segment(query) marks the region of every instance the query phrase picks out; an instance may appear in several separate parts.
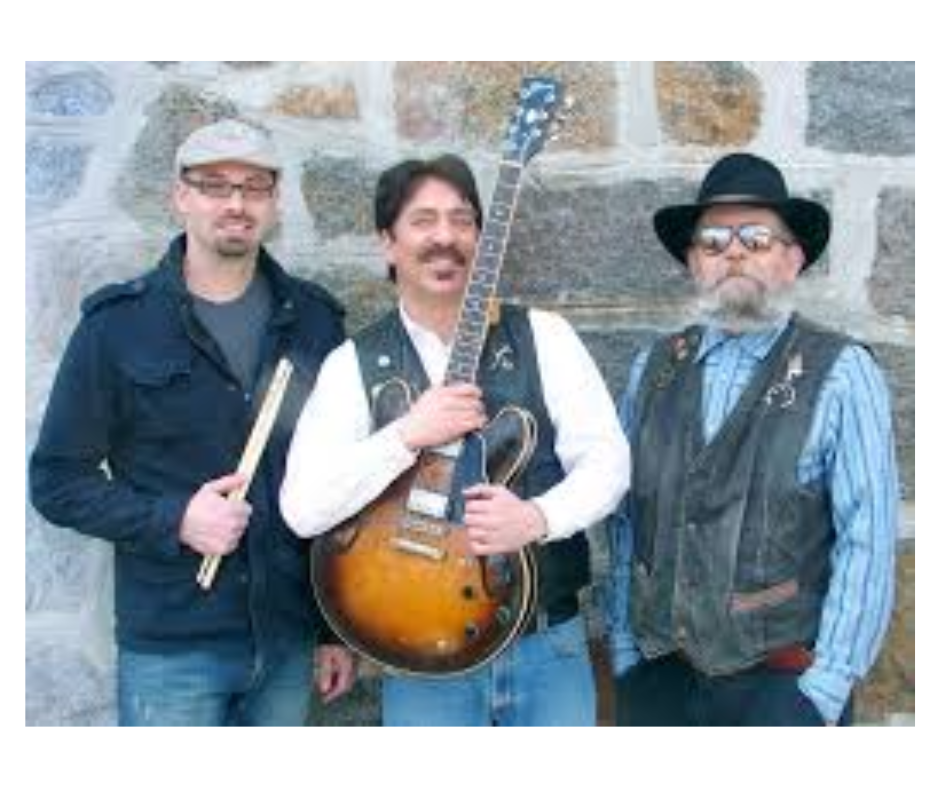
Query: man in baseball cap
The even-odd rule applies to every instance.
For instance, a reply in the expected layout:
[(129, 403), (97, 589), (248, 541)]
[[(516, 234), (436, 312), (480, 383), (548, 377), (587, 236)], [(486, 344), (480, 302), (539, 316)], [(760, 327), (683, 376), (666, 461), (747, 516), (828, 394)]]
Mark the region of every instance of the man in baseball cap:
[[(136, 280), (107, 286), (83, 301), (83, 316), (60, 368), (29, 469), (33, 505), (51, 522), (113, 543), (116, 566), (114, 594), (118, 659), (118, 720), (121, 725), (304, 725), (309, 711), (311, 656), (316, 648), (319, 691), (326, 701), (346, 692), (353, 680), (353, 659), (343, 647), (322, 644), (323, 631), (308, 588), (309, 546), (289, 532), (277, 505), (285, 457), (294, 424), (324, 357), (343, 340), (342, 309), (326, 291), (287, 273), (262, 244), (276, 222), (280, 163), (268, 134), (238, 120), (224, 120), (194, 131), (176, 153), (173, 205), (184, 228), (156, 267)], [(274, 429), (252, 478), (236, 473), (255, 413), (280, 359), (288, 357), (296, 367)], [(196, 582), (203, 555), (225, 557), (212, 582)]]

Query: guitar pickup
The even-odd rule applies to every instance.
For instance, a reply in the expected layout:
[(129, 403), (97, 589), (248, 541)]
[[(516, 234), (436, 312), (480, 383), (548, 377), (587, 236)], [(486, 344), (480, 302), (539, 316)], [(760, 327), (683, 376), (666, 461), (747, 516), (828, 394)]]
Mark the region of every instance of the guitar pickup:
[(406, 506), (411, 513), (439, 519), (444, 519), (447, 513), (449, 500), (448, 496), (415, 487), (410, 490)]
[(423, 543), (399, 537), (391, 539), (392, 546), (404, 552), (430, 559), (436, 561), (442, 561), (446, 555), (446, 551)]

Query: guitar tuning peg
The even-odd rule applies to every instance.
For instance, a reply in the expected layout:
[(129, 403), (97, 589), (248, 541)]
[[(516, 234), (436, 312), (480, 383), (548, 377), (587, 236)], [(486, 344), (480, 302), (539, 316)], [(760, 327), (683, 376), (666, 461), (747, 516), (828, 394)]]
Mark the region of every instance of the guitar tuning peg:
[(566, 111), (570, 111), (574, 109), (577, 103), (576, 99), (573, 96), (569, 95), (564, 98), (563, 104)]

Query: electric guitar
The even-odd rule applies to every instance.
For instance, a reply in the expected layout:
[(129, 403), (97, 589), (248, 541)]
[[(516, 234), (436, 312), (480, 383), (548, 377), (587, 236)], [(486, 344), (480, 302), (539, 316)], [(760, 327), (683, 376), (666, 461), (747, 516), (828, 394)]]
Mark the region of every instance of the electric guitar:
[[(524, 468), (536, 444), (535, 418), (521, 407), (504, 407), (480, 432), (467, 434), (460, 442), (422, 451), (414, 466), (392, 483), (383, 494), (356, 516), (314, 540), (312, 550), (312, 580), (316, 598), (330, 626), (350, 647), (392, 671), (425, 676), (454, 675), (476, 668), (500, 654), (524, 628), (535, 602), (537, 584), (535, 555), (527, 548), (513, 554), (485, 557), (472, 555), (463, 525), (463, 489), (477, 483), (510, 484)], [(443, 384), (475, 383), (500, 273), (525, 166), (542, 147), (561, 110), (562, 88), (553, 78), (525, 78), (507, 133), (496, 184), (475, 254)], [(406, 412), (416, 396), (407, 382), (394, 376), (370, 395), (376, 423), (387, 423)]]

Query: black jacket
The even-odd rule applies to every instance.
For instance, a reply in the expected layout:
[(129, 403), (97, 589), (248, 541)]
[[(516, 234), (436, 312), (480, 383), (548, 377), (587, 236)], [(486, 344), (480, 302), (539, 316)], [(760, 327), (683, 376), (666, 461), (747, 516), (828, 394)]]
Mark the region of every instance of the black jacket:
[[(245, 392), (214, 342), (197, 320), (181, 274), (186, 239), (177, 237), (155, 271), (130, 282), (108, 286), (84, 300), (82, 317), (62, 360), (30, 465), (31, 502), (49, 521), (113, 543), (115, 550), (115, 607), (118, 644), (141, 650), (162, 651), (242, 645), (248, 640), (260, 648), (309, 639), (318, 621), (309, 585), (307, 543), (293, 535), (282, 520), (277, 502), (291, 432), (324, 357), (343, 340), (342, 307), (323, 289), (288, 275), (264, 250), (258, 262), (272, 289), (272, 307), (254, 391)], [(178, 541), (179, 527), (189, 500), (204, 482), (235, 471), (255, 415), (279, 357), (287, 355), (296, 366), (278, 420), (247, 495), (254, 511), (238, 550), (224, 559), (211, 590), (205, 593), (194, 581), (202, 558)]]

